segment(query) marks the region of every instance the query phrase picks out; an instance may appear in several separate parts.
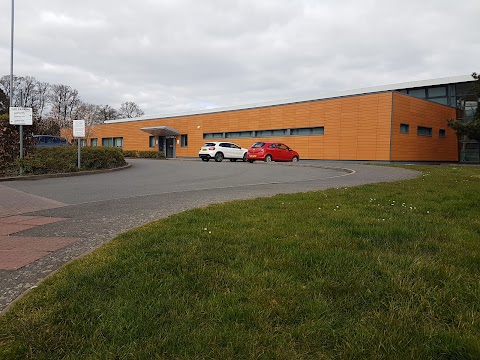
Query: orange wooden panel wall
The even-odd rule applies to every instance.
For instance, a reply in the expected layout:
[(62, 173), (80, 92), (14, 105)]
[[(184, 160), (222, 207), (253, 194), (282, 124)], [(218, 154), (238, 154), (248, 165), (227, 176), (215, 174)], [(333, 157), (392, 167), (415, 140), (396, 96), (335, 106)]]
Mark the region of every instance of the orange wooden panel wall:
[(199, 148), (204, 144), (203, 133), (243, 131), (324, 126), (324, 135), (306, 136), (293, 136), (262, 138), (249, 138), (227, 139), (247, 148), (257, 141), (276, 141), (283, 142), (298, 151), (302, 159), (353, 160), (389, 160), (390, 152), (390, 135), (392, 100), (392, 92), (362, 95), (356, 96), (250, 109), (149, 120), (98, 125), (93, 128), (90, 138), (97, 138), (100, 146), (102, 137), (124, 137), (123, 149), (151, 150), (148, 146), (149, 134), (140, 130), (140, 128), (156, 126), (166, 126), (176, 129), (182, 134), (188, 134), (188, 147), (182, 148), (177, 142), (176, 149), (177, 156), (197, 156)]
[[(458, 141), (455, 131), (447, 126), (447, 119), (456, 119), (456, 109), (446, 106), (415, 98), (399, 93), (394, 93), (394, 103), (392, 127), (392, 161), (458, 161)], [(432, 136), (421, 136), (417, 135), (417, 127), (419, 126), (432, 128)], [(409, 133), (405, 134), (400, 132), (400, 124), (409, 124)], [(446, 135), (443, 139), (439, 137), (439, 130), (444, 128)]]

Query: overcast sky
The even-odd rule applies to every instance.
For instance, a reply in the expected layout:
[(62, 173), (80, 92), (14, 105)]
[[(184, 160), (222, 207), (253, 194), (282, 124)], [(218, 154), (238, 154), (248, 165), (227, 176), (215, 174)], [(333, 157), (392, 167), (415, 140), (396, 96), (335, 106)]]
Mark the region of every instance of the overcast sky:
[[(108, 104), (116, 108), (124, 101), (135, 101), (148, 116), (301, 97), (312, 98), (317, 94), (394, 83), (468, 74), (480, 71), (480, 0), (362, 0), (134, 0), (16, 0), (15, 5), (15, 33), (14, 74), (21, 76), (31, 75), (42, 81), (66, 84), (78, 90), (83, 101), (95, 104)], [(0, 0), (0, 75), (10, 75), (10, 34), (11, 0)]]

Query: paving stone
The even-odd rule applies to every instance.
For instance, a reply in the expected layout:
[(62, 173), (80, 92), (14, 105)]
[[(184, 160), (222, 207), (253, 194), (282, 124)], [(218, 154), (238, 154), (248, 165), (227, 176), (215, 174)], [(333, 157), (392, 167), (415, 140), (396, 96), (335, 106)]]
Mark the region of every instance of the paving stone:
[(0, 270), (16, 270), (23, 267), (28, 264), (45, 256), (50, 252), (45, 251), (35, 250), (0, 250)]
[(17, 224), (0, 224), (0, 236), (3, 236), (12, 234), (35, 227), (35, 225)]

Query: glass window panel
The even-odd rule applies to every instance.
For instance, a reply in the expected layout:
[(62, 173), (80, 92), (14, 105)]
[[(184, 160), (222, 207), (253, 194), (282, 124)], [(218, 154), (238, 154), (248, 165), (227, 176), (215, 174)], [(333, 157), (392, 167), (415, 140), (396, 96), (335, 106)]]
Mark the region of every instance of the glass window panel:
[(439, 137), (441, 138), (445, 138), (446, 134), (446, 130), (444, 129), (439, 129)]
[(425, 89), (410, 89), (409, 91), (408, 89), (408, 94), (411, 96), (419, 98), (426, 98)]
[(405, 134), (409, 133), (409, 124), (400, 124), (400, 132)]
[(432, 128), (418, 126), (417, 131), (417, 135), (422, 136), (432, 136)]
[(118, 137), (113, 139), (114, 145), (116, 147), (122, 147), (123, 145), (123, 139), (122, 137)]
[(98, 145), (98, 140), (97, 138), (93, 138), (92, 140), (91, 138), (91, 146), (93, 147), (97, 147)]
[(260, 130), (262, 131), (257, 131), (257, 136), (261, 137), (265, 137), (272, 136), (273, 132), (272, 130)]
[(312, 128), (312, 134), (323, 135), (324, 135), (324, 127), (316, 127)]
[(102, 146), (107, 146), (105, 147), (112, 146), (113, 146), (113, 138), (102, 138)]
[(273, 130), (273, 134), (271, 135), (276, 136), (282, 136), (286, 135), (286, 129), (276, 129), (278, 130)]
[(474, 82), (469, 82), (465, 83), (462, 83), (456, 84), (456, 95), (459, 96), (463, 96), (467, 94), (473, 94), (474, 92)]
[(182, 135), (181, 136), (181, 147), (188, 147), (188, 135), (186, 134)]
[(312, 129), (310, 128), (300, 128), (296, 129), (291, 129), (291, 135), (301, 135), (305, 136), (306, 135), (310, 135), (312, 133)]
[(448, 105), (448, 98), (446, 97), (442, 97), (444, 98), (437, 98), (429, 99), (429, 101), (435, 102), (440, 104), (447, 105)]
[(154, 148), (155, 146), (155, 136), (149, 136), (149, 147)]
[(442, 86), (440, 87), (435, 87), (429, 88), (427, 89), (428, 93), (428, 97), (439, 97), (446, 96), (447, 94), (446, 90), (446, 86)]

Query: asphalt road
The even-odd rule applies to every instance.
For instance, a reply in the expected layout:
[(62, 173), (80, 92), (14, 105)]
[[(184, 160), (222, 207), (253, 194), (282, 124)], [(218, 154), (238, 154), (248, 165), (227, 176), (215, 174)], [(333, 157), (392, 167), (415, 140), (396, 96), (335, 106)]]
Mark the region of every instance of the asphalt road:
[(77, 237), (83, 239), (15, 271), (0, 270), (0, 312), (16, 298), (67, 262), (89, 252), (120, 233), (160, 218), (189, 209), (232, 200), (272, 196), (276, 194), (301, 192), (331, 188), (356, 186), (370, 183), (402, 180), (417, 177), (419, 173), (399, 168), (348, 163), (335, 163), (316, 161), (302, 161), (296, 164), (225, 162), (203, 162), (198, 159), (154, 160), (132, 159), (130, 168), (121, 171), (75, 177), (42, 179), (34, 181), (14, 181), (1, 183), (3, 193), (22, 194), (37, 200), (43, 198), (57, 207), (23, 214), (67, 218), (66, 221), (41, 226), (14, 234), (26, 236), (54, 236)]

